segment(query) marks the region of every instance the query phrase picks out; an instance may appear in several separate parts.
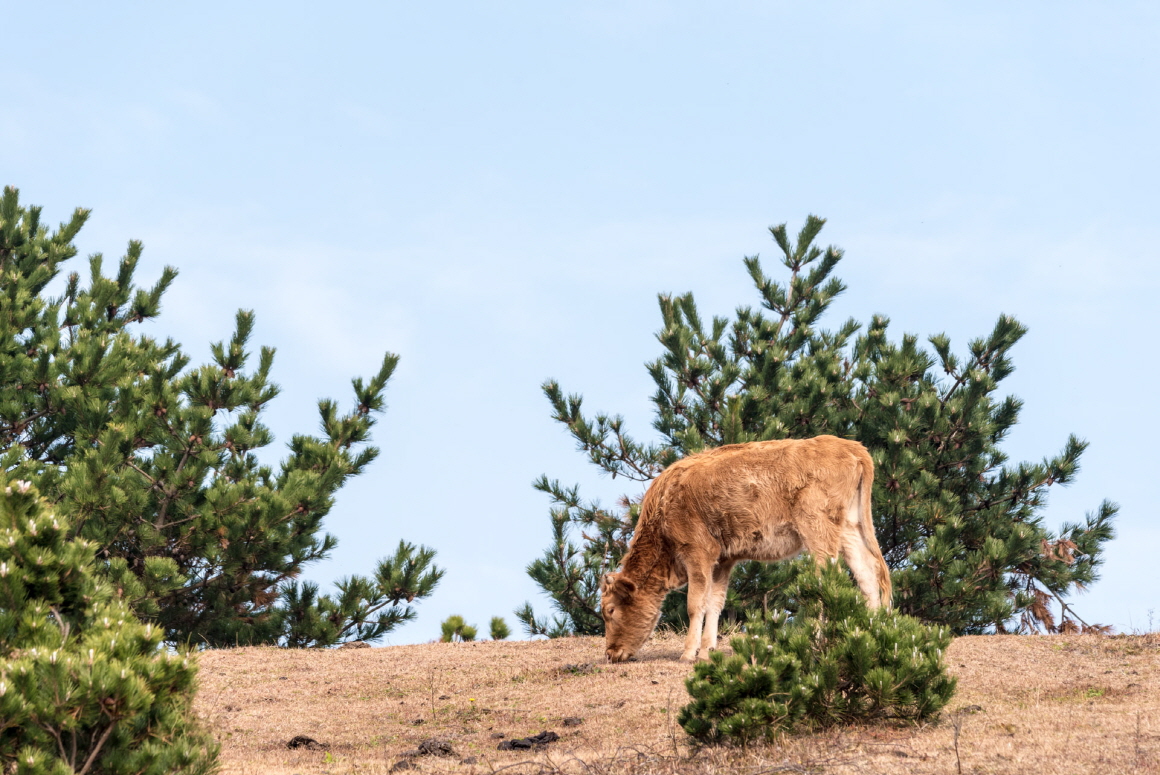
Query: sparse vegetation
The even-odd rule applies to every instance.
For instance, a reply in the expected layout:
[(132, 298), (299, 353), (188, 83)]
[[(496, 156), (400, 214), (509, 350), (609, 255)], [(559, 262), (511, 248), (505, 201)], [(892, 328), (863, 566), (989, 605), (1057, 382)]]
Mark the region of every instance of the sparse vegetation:
[[(956, 695), (936, 722), (915, 724), (888, 719), (789, 734), (774, 745), (696, 746), (676, 722), (691, 668), (678, 662), (681, 638), (666, 633), (651, 640), (637, 660), (609, 667), (603, 660), (604, 639), (594, 637), (403, 646), (356, 650), (227, 649), (201, 654), (201, 690), (196, 704), (222, 739), (225, 772), (369, 773), (383, 775), (427, 738), (453, 738), (457, 756), (476, 759), (474, 766), (431, 760), (416, 761), (422, 771), (527, 772), (543, 775), (709, 775), (713, 773), (815, 773), (819, 775), (953, 775), (955, 768), (953, 718), (961, 721), (959, 748), (963, 772), (1032, 773), (1039, 775), (1103, 775), (1110, 772), (1158, 772), (1160, 759), (1160, 636), (974, 636), (954, 639), (946, 653), (947, 669), (959, 680)], [(537, 734), (554, 730), (562, 738), (543, 753), (495, 750), (501, 741)], [(301, 733), (328, 744), (340, 762), (338, 768), (322, 765), (322, 751), (286, 750), (286, 740)], [(1099, 697), (1078, 699), (1089, 686), (1105, 689)]]

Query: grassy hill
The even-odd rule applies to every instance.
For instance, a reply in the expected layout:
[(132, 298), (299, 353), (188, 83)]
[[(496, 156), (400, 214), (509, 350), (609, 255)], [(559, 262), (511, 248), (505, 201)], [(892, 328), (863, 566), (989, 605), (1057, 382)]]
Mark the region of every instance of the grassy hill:
[[(951, 671), (959, 677), (959, 692), (938, 723), (920, 727), (885, 724), (789, 737), (779, 745), (748, 749), (690, 749), (674, 715), (687, 700), (683, 683), (689, 668), (677, 662), (679, 639), (654, 637), (636, 661), (612, 666), (603, 662), (603, 640), (588, 638), (308, 651), (250, 648), (208, 651), (201, 655), (201, 689), (196, 707), (220, 739), (225, 773), (385, 773), (389, 772), (536, 773), (777, 773), (1109, 773), (1160, 772), (1160, 634), (1137, 636), (981, 636), (956, 639), (947, 655)], [(539, 750), (498, 751), (498, 743), (543, 732), (554, 731), (560, 738)], [(435, 738), (450, 746), (428, 745), (436, 753), (411, 756), (423, 741)], [(286, 744), (298, 735), (316, 740), (291, 750)]]

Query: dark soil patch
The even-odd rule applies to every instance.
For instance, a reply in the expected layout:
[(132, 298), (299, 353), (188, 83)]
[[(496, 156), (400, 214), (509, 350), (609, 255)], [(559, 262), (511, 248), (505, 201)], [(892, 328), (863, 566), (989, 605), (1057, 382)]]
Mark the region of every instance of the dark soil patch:
[(454, 756), (455, 753), (449, 740), (438, 738), (431, 738), (422, 741), (418, 746), (417, 751), (418, 755), (433, 756)]
[(530, 737), (507, 740), (501, 743), (497, 746), (497, 750), (538, 750), (544, 747), (548, 744), (559, 740), (559, 735), (551, 731), (542, 731), (540, 734)]

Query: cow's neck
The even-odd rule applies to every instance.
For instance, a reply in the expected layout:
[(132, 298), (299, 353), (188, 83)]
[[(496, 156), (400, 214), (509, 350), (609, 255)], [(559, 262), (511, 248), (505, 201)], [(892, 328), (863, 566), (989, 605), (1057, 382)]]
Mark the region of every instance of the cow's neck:
[(671, 569), (672, 558), (671, 553), (667, 551), (661, 536), (654, 534), (645, 527), (646, 535), (638, 532), (629, 551), (624, 558), (622, 568), (623, 574), (637, 585), (638, 589), (646, 595), (663, 597), (668, 590), (678, 585)]

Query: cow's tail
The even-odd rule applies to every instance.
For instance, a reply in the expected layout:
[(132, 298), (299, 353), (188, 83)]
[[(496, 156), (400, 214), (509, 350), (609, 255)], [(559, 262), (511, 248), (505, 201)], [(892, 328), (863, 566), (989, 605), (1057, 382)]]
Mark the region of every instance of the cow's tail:
[(869, 453), (860, 456), (861, 474), (859, 489), (860, 530), (863, 541), (875, 563), (875, 572), (883, 606), (888, 609), (892, 607), (892, 584), (890, 571), (883, 557), (877, 539), (872, 514), (872, 490), (874, 479), (874, 466)]

